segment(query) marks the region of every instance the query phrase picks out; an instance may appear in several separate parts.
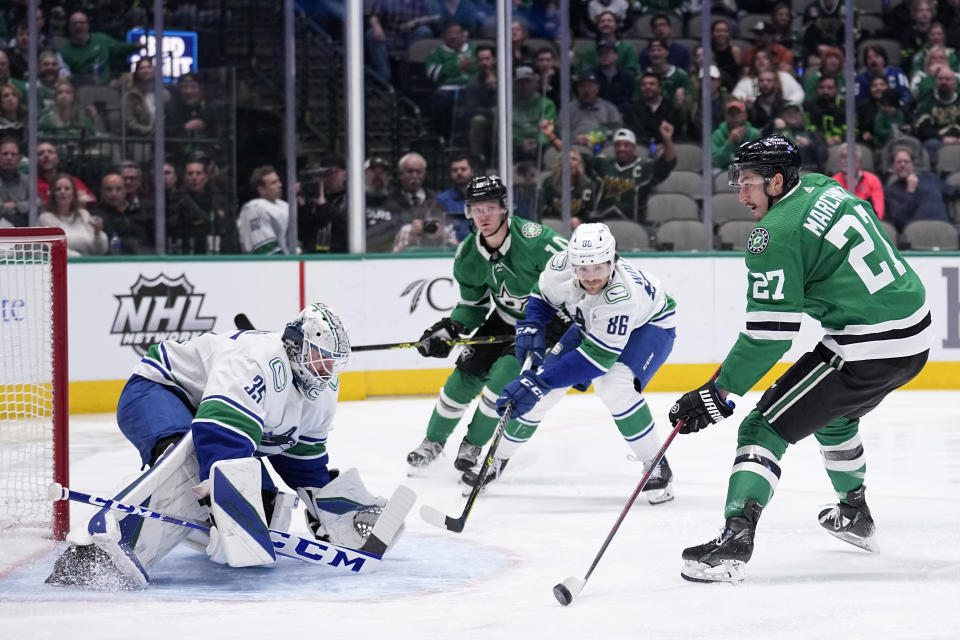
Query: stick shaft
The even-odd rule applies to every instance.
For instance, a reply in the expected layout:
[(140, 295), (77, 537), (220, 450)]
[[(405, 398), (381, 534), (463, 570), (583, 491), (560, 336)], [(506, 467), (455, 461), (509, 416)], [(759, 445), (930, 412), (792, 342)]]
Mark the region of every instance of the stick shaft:
[(655, 457), (651, 462), (642, 477), (603, 543), (583, 579), (584, 583), (588, 580), (617, 532), (630, 509), (646, 484), (653, 471), (663, 458), (668, 447), (684, 425), (684, 421), (679, 421), (666, 439)]
[[(491, 336), (471, 338), (454, 339), (446, 342), (452, 346), (473, 345), (482, 344), (499, 343), (508, 342), (514, 338), (510, 335), (503, 336)], [(404, 342), (352, 346), (350, 351), (357, 352), (379, 350), (398, 349), (415, 348), (421, 343), (418, 341)]]

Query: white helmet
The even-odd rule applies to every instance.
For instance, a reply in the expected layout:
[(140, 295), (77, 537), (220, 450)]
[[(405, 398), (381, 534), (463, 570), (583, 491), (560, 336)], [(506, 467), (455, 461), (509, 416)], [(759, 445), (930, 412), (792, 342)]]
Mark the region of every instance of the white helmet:
[(290, 361), (295, 384), (307, 399), (315, 399), (324, 386), (346, 368), (351, 352), (349, 338), (343, 324), (333, 310), (322, 303), (313, 303), (302, 310), (294, 320), (286, 325), (283, 334), (283, 343)]
[(601, 264), (614, 261), (616, 252), (616, 241), (608, 226), (602, 223), (582, 223), (574, 231), (568, 245), (567, 252), (570, 264), (574, 266)]

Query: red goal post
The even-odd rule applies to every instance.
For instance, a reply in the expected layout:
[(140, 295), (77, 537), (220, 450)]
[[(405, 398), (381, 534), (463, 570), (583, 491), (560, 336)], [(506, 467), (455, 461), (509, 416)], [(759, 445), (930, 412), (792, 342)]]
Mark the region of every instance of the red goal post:
[(52, 480), (68, 487), (68, 426), (69, 422), (67, 348), (67, 247), (64, 231), (54, 228), (0, 228), (0, 529), (43, 528), (57, 539), (63, 539), (69, 527), (68, 502), (52, 502), (46, 498), (46, 487)]

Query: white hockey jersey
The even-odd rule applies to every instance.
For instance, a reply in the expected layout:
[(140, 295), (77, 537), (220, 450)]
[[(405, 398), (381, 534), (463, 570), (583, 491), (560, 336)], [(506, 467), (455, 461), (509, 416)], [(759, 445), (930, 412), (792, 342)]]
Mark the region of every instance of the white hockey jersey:
[(565, 252), (555, 255), (541, 275), (537, 286), (531, 294), (531, 298), (538, 298), (554, 309), (565, 310), (579, 326), (583, 338), (578, 351), (593, 365), (602, 371), (607, 371), (616, 362), (630, 338), (632, 331), (647, 324), (665, 328), (676, 327), (675, 302), (665, 291), (656, 277), (643, 272), (621, 258), (616, 262), (607, 286), (597, 294), (591, 295), (581, 287)]
[[(289, 457), (289, 462), (275, 461), (274, 466), (286, 482), (290, 482), (281, 468), (286, 466), (296, 475), (326, 466), (326, 440), (336, 411), (339, 383), (338, 378), (330, 381), (316, 399), (307, 401), (294, 384), (288, 358), (282, 344), (281, 334), (273, 332), (242, 331), (229, 335), (208, 333), (184, 342), (165, 341), (151, 346), (132, 373), (173, 388), (194, 410), (194, 432), (199, 424), (208, 433), (223, 432), (226, 440), (249, 439), (252, 455)], [(301, 483), (291, 486), (321, 486)]]
[(245, 253), (262, 254), (290, 254), (287, 244), (287, 232), (289, 221), (289, 206), (287, 202), (277, 199), (274, 203), (260, 197), (246, 202), (241, 209), (237, 221), (237, 225), (242, 249)]

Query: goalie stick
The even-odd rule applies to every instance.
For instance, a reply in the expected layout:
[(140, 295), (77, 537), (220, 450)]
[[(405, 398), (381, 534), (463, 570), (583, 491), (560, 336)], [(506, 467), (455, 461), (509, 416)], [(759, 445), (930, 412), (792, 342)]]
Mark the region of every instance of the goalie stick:
[[(286, 532), (269, 530), (276, 554), (300, 560), (312, 564), (327, 566), (349, 573), (361, 573), (372, 569), (378, 565), (388, 546), (393, 541), (415, 501), (417, 495), (409, 488), (401, 484), (394, 492), (377, 521), (365, 544), (358, 550), (315, 539), (305, 538)], [(144, 507), (124, 503), (72, 490), (57, 483), (51, 483), (47, 490), (47, 497), (52, 501), (67, 500), (89, 504), (144, 518), (156, 519), (162, 522), (209, 532), (209, 527), (204, 524), (155, 511)]]
[[(482, 464), (478, 472), (477, 482), (468, 496), (466, 503), (460, 516), (456, 518), (444, 514), (437, 509), (429, 505), (421, 505), (420, 514), (423, 520), (436, 527), (459, 533), (464, 529), (466, 521), (485, 483), (487, 469), (492, 465), (495, 454), (513, 410), (513, 403), (508, 401), (496, 427), (495, 436), (489, 448)], [(530, 367), (532, 360), (530, 355), (528, 355), (521, 370), (525, 371)]]
[(686, 421), (681, 420), (676, 425), (673, 430), (668, 436), (654, 458), (648, 465), (642, 477), (607, 536), (589, 568), (583, 578), (572, 576), (567, 578), (553, 587), (553, 593), (558, 602), (564, 606), (568, 606), (584, 587), (629, 511), (646, 484), (653, 471), (658, 466), (668, 447), (684, 425)]
[[(510, 342), (513, 338), (512, 334), (502, 336), (493, 336), (471, 337), (447, 340), (447, 344), (451, 346), (461, 346)], [(352, 346), (350, 351), (357, 352), (381, 350), (414, 348), (420, 345), (419, 341), (403, 342)], [(238, 330), (247, 331), (255, 330), (253, 324), (244, 313), (235, 314), (234, 323)]]

